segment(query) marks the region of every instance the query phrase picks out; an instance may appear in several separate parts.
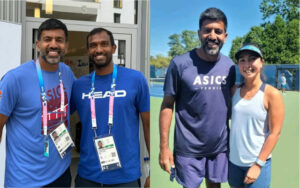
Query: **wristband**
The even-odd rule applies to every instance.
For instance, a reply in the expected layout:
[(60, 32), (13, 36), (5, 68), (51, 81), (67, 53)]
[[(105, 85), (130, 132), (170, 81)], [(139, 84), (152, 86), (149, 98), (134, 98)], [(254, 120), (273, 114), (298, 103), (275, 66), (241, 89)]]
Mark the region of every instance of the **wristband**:
[(265, 165), (266, 161), (264, 162), (258, 158), (257, 159), (255, 163), (259, 165), (261, 167), (263, 167)]

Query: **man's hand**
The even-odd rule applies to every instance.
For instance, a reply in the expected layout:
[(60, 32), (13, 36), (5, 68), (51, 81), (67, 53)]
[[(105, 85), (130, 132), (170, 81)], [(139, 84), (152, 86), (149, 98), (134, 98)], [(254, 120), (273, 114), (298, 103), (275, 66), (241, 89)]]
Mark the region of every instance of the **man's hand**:
[(261, 167), (255, 163), (256, 164), (254, 164), (250, 167), (244, 180), (245, 185), (246, 184), (250, 184), (256, 181), (256, 180), (260, 174), (261, 170)]
[(170, 149), (168, 148), (164, 149), (161, 149), (160, 152), (159, 159), (160, 165), (163, 170), (168, 172), (169, 174), (171, 173), (170, 170), (170, 164), (173, 168), (175, 167), (174, 162), (173, 155)]

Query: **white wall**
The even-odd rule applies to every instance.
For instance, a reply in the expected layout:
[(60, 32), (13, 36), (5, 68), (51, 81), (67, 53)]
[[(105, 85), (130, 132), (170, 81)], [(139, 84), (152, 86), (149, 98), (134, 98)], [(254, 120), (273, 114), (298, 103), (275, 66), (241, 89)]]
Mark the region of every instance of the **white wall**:
[[(20, 65), (21, 55), (21, 25), (17, 24), (14, 24), (0, 21), (0, 55), (1, 59), (0, 68), (0, 80), (2, 77), (7, 71)], [(6, 138), (6, 131), (5, 127), (4, 127), (2, 135), (2, 140), (0, 144), (0, 187), (4, 187), (4, 178), (5, 162), (6, 152), (5, 154)]]
[(123, 0), (122, 5), (124, 7), (120, 8), (113, 8), (113, 1), (111, 0), (103, 0), (101, 1), (100, 2), (100, 6), (97, 13), (97, 22), (114, 23), (114, 13), (122, 14), (121, 15), (121, 24), (134, 24), (134, 15), (135, 13), (134, 0)]
[[(134, 15), (135, 11), (134, 6), (134, 1), (132, 0), (122, 0), (124, 1), (123, 3), (123, 7), (119, 13), (121, 14), (121, 23), (126, 24), (134, 24)], [(118, 13), (117, 10), (119, 9), (115, 9), (116, 11), (116, 13)]]
[(134, 5), (134, 1), (132, 0), (124, 0), (123, 4), (123, 8), (120, 10), (123, 10), (119, 13), (121, 13), (121, 23), (128, 24), (134, 24), (134, 12), (135, 14)]

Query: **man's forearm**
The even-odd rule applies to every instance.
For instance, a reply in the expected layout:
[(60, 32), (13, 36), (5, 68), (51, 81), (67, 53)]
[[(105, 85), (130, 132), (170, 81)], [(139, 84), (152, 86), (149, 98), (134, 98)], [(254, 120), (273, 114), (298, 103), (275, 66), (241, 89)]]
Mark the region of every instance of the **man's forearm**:
[(145, 140), (146, 146), (149, 154), (150, 156), (150, 113), (149, 111), (147, 112), (143, 112), (141, 113), (141, 117), (143, 125), (144, 138)]
[(8, 118), (8, 117), (2, 114), (0, 114), (0, 143), (2, 139), (2, 136), (3, 128)]
[(160, 133), (160, 149), (170, 148), (169, 147), (169, 134), (172, 118), (174, 105), (175, 101), (173, 97), (171, 96), (164, 96), (161, 107), (160, 115), (159, 119)]
[(169, 108), (165, 108), (161, 110), (160, 115), (159, 121), (160, 131), (160, 149), (168, 148), (169, 146), (169, 134), (171, 123), (172, 118), (173, 110)]

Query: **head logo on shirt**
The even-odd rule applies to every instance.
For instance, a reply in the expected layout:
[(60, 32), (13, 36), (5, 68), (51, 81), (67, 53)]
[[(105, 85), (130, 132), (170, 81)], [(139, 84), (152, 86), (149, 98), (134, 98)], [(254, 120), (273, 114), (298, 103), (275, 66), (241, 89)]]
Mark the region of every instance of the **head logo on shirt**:
[[(95, 92), (94, 93), (94, 97), (95, 99), (104, 98), (110, 97), (111, 93), (111, 91), (107, 91), (103, 92), (101, 91), (97, 91)], [(115, 97), (125, 97), (127, 96), (127, 92), (124, 90), (116, 90), (115, 93)], [(86, 93), (82, 93), (82, 100), (84, 100), (86, 98), (90, 98), (91, 96), (91, 92), (87, 93), (86, 95)]]
[(2, 91), (0, 89), (0, 101), (2, 97)]

